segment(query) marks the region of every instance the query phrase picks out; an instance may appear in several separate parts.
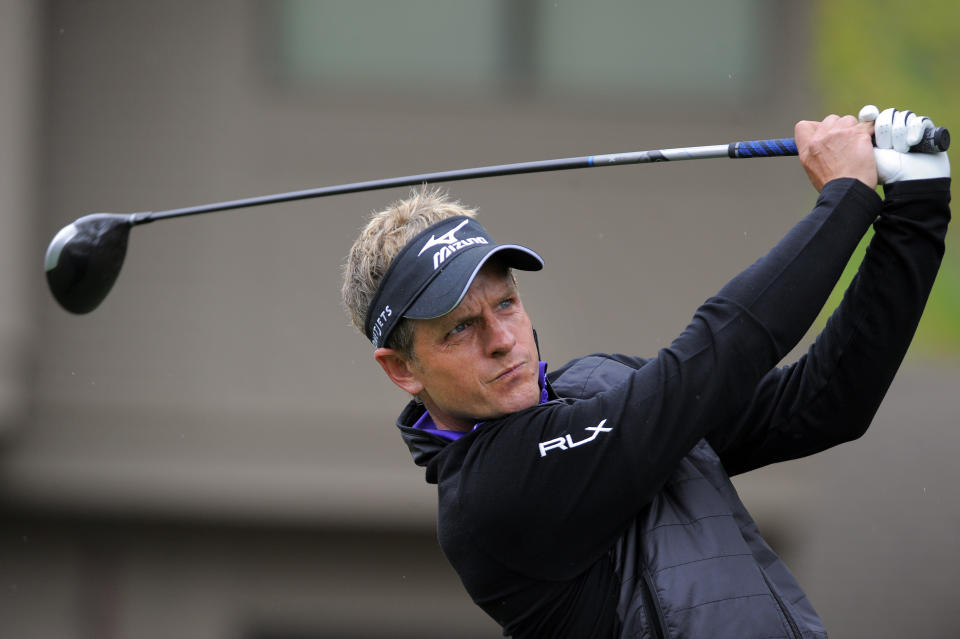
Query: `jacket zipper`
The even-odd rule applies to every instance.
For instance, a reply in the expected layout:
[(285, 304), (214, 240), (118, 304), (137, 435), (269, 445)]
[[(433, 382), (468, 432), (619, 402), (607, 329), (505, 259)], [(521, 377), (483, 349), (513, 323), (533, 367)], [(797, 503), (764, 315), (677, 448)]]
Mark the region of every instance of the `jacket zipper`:
[(666, 639), (666, 625), (664, 620), (662, 611), (655, 593), (656, 592), (652, 577), (644, 563), (641, 567), (644, 589), (644, 597), (647, 610), (652, 612), (647, 616), (650, 620), (651, 629), (654, 639)]
[(788, 611), (783, 601), (776, 591), (765, 572), (761, 568), (761, 573), (768, 588), (781, 610), (790, 627), (794, 637), (797, 639), (802, 639), (802, 636), (798, 626)]

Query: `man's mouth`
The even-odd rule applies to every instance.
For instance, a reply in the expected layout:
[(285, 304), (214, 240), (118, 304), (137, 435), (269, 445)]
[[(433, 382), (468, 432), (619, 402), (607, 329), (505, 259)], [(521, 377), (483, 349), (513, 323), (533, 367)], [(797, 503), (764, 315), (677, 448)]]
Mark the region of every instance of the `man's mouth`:
[(508, 381), (518, 376), (524, 370), (524, 363), (520, 363), (506, 369), (490, 381), (493, 383), (505, 381)]

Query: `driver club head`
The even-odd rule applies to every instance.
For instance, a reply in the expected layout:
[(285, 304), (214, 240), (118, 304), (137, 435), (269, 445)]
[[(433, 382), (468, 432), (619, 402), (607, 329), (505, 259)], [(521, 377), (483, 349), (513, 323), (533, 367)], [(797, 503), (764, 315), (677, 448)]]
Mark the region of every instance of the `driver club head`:
[(46, 252), (45, 267), (48, 284), (53, 296), (64, 309), (75, 314), (85, 314), (95, 309), (109, 293), (121, 269), (126, 252), (130, 228), (134, 225), (133, 215), (99, 213), (83, 217), (66, 226), (55, 235)]

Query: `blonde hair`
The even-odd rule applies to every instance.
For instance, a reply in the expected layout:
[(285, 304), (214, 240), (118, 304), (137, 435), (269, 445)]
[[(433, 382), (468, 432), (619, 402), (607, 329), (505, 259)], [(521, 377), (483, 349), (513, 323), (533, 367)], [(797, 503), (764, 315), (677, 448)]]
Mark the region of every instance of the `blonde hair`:
[[(463, 206), (459, 201), (451, 201), (446, 193), (439, 188), (422, 185), (419, 189), (412, 189), (407, 199), (398, 200), (382, 211), (374, 212), (351, 248), (343, 268), (342, 298), (354, 326), (365, 336), (365, 323), (369, 306), (384, 275), (395, 257), (410, 240), (431, 225), (450, 217), (461, 216), (476, 217), (476, 210)], [(413, 324), (408, 320), (403, 318), (383, 345), (413, 357)]]

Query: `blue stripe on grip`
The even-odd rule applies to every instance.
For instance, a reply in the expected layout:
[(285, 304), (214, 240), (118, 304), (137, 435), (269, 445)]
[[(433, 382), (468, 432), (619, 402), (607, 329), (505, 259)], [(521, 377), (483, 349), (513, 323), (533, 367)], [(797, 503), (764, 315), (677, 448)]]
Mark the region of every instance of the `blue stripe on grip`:
[(790, 138), (777, 139), (759, 140), (736, 142), (731, 157), (743, 158), (758, 157), (788, 156), (797, 155), (798, 151), (794, 139)]

